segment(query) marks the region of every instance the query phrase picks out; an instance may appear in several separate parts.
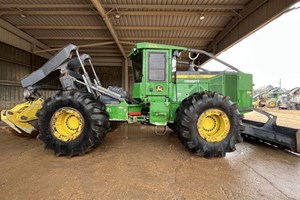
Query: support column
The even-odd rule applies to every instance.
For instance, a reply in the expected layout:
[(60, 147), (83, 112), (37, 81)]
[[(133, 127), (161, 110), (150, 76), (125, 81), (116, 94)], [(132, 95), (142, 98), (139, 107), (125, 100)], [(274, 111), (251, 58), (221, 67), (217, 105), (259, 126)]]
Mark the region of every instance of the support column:
[(124, 80), (125, 84), (124, 82), (125, 90), (126, 91), (128, 92), (129, 86), (129, 81), (128, 66), (128, 58), (125, 58), (124, 63), (124, 71), (125, 79)]

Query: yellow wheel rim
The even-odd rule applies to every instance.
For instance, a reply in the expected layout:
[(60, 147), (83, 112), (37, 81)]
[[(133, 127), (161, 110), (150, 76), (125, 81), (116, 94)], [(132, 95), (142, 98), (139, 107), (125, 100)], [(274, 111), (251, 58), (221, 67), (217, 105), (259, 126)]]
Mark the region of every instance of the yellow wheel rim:
[(270, 108), (271, 107), (275, 107), (275, 103), (276, 102), (272, 101), (270, 102), (269, 103)]
[(84, 125), (84, 120), (80, 112), (73, 108), (67, 107), (63, 107), (56, 111), (53, 115), (50, 123), (53, 135), (58, 139), (62, 141), (66, 142), (74, 140), (79, 137), (82, 132)]
[(230, 130), (230, 121), (226, 113), (219, 109), (208, 109), (200, 115), (199, 119), (198, 117), (197, 127), (199, 135), (204, 139), (209, 142), (219, 142), (223, 140), (228, 134)]

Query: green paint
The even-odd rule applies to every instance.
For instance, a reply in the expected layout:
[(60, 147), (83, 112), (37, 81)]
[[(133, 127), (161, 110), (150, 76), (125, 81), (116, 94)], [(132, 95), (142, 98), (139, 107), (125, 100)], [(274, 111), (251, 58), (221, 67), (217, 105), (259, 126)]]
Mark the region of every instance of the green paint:
[[(135, 99), (141, 102), (140, 104), (129, 104), (124, 101), (118, 104), (111, 104), (107, 105), (107, 110), (110, 116), (110, 120), (119, 121), (126, 121), (130, 123), (137, 122), (149, 123), (156, 125), (165, 125), (169, 122), (173, 122), (176, 116), (176, 111), (182, 101), (189, 96), (195, 93), (205, 91), (214, 91), (230, 97), (232, 101), (238, 104), (241, 110), (245, 112), (252, 108), (252, 75), (240, 72), (220, 72), (216, 73), (210, 72), (205, 73), (201, 72), (182, 72), (180, 71), (174, 72), (174, 68), (176, 61), (174, 56), (174, 52), (186, 51), (188, 48), (174, 46), (149, 43), (137, 43), (129, 55), (133, 62), (133, 69), (135, 81), (132, 92)], [(134, 112), (136, 116), (132, 116)]]

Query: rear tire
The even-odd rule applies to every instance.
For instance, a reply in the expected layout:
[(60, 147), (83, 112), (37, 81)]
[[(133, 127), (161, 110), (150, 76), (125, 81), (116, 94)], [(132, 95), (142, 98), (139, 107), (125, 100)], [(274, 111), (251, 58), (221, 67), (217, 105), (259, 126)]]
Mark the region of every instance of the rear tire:
[(57, 156), (62, 155), (70, 157), (87, 153), (102, 142), (109, 128), (109, 118), (105, 109), (105, 105), (98, 100), (96, 100), (92, 94), (76, 91), (63, 91), (46, 100), (41, 110), (37, 113), (38, 119), (38, 125), (39, 133), (38, 138), (44, 142), (46, 148), (52, 149)]
[(208, 157), (224, 157), (227, 152), (231, 152), (235, 150), (235, 143), (241, 141), (242, 141), (241, 132), (243, 128), (241, 120), (242, 116), (239, 112), (235, 104), (230, 101), (229, 97), (225, 97), (217, 93), (205, 92), (197, 93), (189, 97), (182, 102), (178, 109), (175, 121), (178, 132), (179, 139), (184, 146), (193, 153), (199, 156)]

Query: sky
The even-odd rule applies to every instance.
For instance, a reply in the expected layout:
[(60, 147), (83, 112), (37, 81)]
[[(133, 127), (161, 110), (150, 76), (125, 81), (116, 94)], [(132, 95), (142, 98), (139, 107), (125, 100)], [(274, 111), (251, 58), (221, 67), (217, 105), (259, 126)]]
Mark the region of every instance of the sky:
[[(218, 58), (219, 58), (231, 64), (244, 72), (253, 74), (254, 89), (263, 86), (271, 85), (275, 87), (279, 86), (280, 79), (282, 88), (288, 89), (292, 89), (293, 87), (300, 86), (300, 9), (296, 9), (286, 13), (271, 22), (219, 55)], [(210, 61), (204, 67), (211, 70), (226, 69), (214, 61)], [(299, 7), (300, 3), (299, 3), (293, 6)]]

